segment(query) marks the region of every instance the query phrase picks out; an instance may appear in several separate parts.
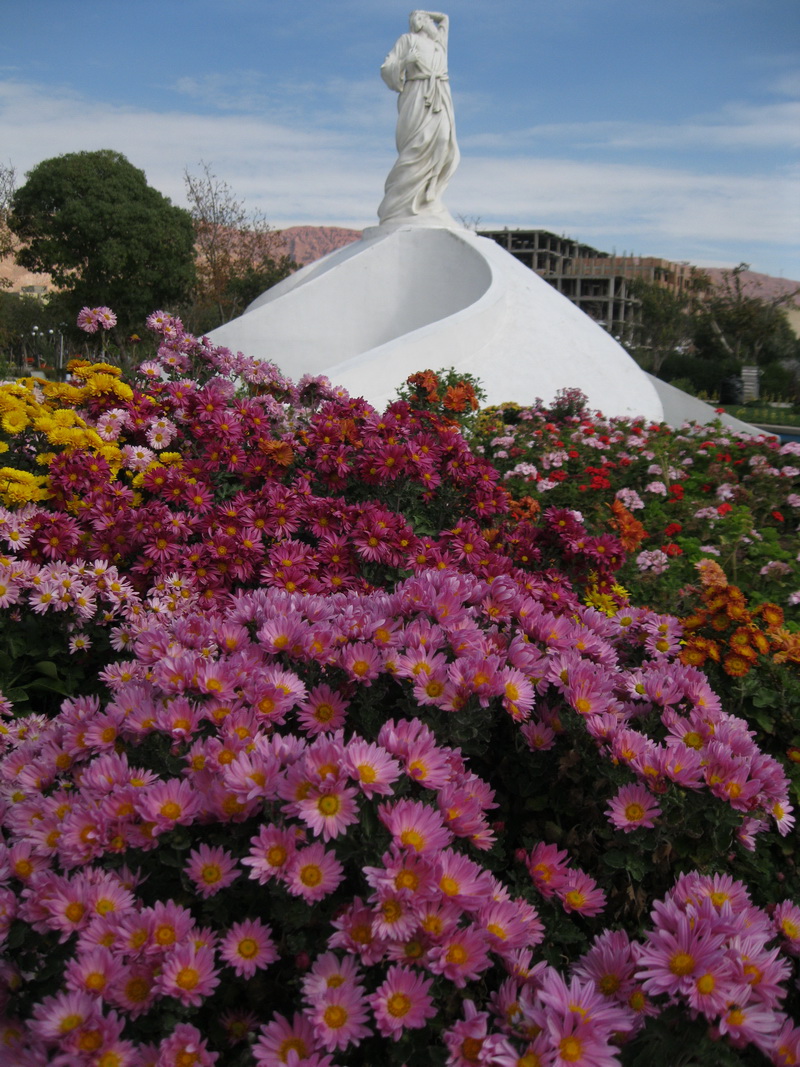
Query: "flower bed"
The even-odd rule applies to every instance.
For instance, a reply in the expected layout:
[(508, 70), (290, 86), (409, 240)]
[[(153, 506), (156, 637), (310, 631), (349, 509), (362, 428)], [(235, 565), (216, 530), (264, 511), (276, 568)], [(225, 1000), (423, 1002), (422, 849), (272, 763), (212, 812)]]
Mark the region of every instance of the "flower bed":
[[(451, 416), (472, 403), (469, 386), (451, 387), (441, 412), (427, 376), (423, 401), (400, 400), (382, 414), (317, 378), (290, 384), (275, 369), (187, 337), (178, 321), (156, 313), (157, 352), (127, 384), (111, 364), (75, 361), (71, 385), (20, 382), (0, 392), (0, 412), (7, 448), (0, 476), (0, 603), (4, 616), (1, 783), (4, 837), (0, 881), (3, 1063), (31, 1065), (358, 1064), (532, 1065), (705, 1062), (793, 1062), (800, 1056), (796, 980), (800, 919), (792, 855), (791, 766), (773, 735), (734, 712), (708, 672), (687, 657), (708, 624), (741, 602), (707, 565), (692, 597), (724, 597), (692, 628), (656, 601), (657, 580), (626, 592), (636, 508), (609, 491), (607, 458), (594, 464), (608, 485), (582, 489), (568, 473), (547, 489), (503, 460), (543, 467), (533, 454), (545, 433), (560, 450), (569, 433), (591, 438), (584, 414), (533, 414), (529, 441), (481, 415), (472, 449)], [(738, 622), (767, 642), (753, 670), (794, 671), (793, 632), (756, 599)], [(665, 428), (624, 429), (613, 462), (641, 436), (638, 464)], [(559, 489), (598, 502), (576, 514), (575, 499), (538, 502)], [(84, 326), (104, 329), (102, 308)]]

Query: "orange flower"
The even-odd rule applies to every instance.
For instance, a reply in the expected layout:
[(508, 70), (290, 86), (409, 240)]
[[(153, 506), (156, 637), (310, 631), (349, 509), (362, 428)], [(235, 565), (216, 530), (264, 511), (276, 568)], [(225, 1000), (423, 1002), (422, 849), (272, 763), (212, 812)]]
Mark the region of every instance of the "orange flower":
[(704, 559), (696, 563), (695, 566), (699, 573), (702, 586), (724, 588), (728, 586), (728, 580), (723, 570), (714, 560)]
[(689, 642), (681, 651), (679, 657), (680, 661), (684, 665), (695, 667), (701, 667), (706, 661), (708, 657), (707, 651), (698, 644), (694, 642)]
[(761, 605), (758, 611), (769, 629), (777, 629), (783, 626), (784, 620), (784, 613), (782, 608), (775, 604), (767, 602)]
[(731, 677), (741, 677), (749, 673), (753, 663), (738, 652), (732, 652), (725, 656), (722, 666), (724, 671)]
[(640, 543), (649, 536), (643, 526), (619, 500), (615, 500), (609, 505), (614, 517), (609, 524), (616, 530), (625, 551), (631, 553), (636, 550)]
[(437, 377), (433, 371), (429, 370), (425, 370), (411, 375), (407, 378), (407, 383), (417, 389), (426, 392), (426, 400), (431, 403), (438, 402), (440, 398), (438, 392), (439, 382)]
[(445, 394), (443, 403), (445, 408), (457, 412), (463, 412), (468, 404), (473, 411), (478, 409), (478, 401), (471, 383), (460, 382), (448, 388)]
[(531, 521), (541, 512), (541, 506), (535, 499), (527, 494), (518, 500), (512, 499), (510, 503), (510, 511), (513, 518), (517, 521)]

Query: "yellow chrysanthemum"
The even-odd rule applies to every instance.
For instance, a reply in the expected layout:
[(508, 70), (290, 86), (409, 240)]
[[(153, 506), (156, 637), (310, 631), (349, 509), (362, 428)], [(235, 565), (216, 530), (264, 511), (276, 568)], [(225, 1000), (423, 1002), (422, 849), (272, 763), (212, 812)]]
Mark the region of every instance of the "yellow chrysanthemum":
[(18, 406), (2, 415), (0, 422), (4, 431), (10, 434), (16, 434), (21, 432), (31, 423), (27, 414), (22, 406)]
[(159, 461), (166, 466), (177, 466), (182, 464), (182, 457), (180, 453), (176, 452), (168, 452), (166, 451), (159, 454)]
[(122, 374), (122, 370), (118, 367), (105, 362), (99, 362), (91, 365), (87, 370), (87, 374), (100, 374), (102, 373), (110, 375), (116, 378), (120, 378)]

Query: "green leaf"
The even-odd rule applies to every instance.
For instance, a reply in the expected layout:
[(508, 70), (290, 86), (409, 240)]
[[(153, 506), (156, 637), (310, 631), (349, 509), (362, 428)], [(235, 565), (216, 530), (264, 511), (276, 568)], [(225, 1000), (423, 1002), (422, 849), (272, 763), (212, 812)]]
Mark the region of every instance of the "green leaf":
[(55, 663), (48, 660), (43, 661), (40, 661), (35, 664), (36, 670), (41, 674), (53, 679), (58, 679), (58, 669)]

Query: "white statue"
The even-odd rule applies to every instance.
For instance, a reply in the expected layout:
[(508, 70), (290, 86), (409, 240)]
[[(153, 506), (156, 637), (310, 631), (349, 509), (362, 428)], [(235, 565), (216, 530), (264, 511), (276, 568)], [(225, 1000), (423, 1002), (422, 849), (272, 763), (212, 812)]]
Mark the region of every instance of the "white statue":
[(381, 74), (388, 87), (399, 93), (396, 138), (398, 157), (385, 182), (385, 194), (377, 212), (381, 224), (406, 218), (455, 225), (440, 198), (459, 162), (460, 155), (456, 140), (453, 108), (447, 69), (448, 17), (442, 13), (417, 10), (411, 13), (409, 20), (410, 32), (401, 36), (381, 67)]

